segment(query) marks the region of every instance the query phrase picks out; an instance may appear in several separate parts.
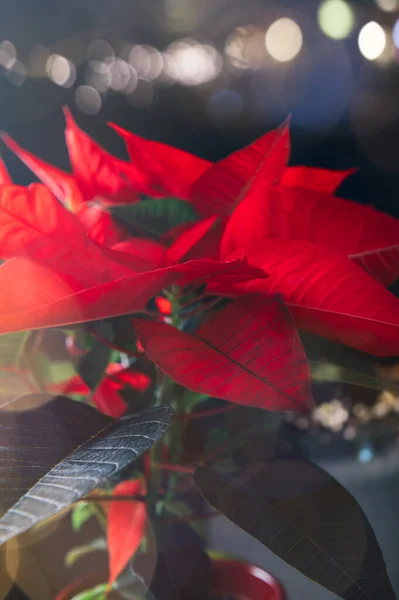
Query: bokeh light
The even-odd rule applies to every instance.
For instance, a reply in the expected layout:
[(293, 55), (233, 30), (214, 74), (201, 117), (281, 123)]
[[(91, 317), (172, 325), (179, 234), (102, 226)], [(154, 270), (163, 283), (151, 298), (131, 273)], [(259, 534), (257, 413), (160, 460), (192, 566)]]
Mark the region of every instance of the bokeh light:
[(222, 61), (218, 52), (212, 47), (187, 38), (173, 43), (167, 49), (167, 53), (170, 59), (166, 66), (168, 74), (171, 78), (187, 86), (194, 86), (203, 84), (216, 78), (222, 67)]
[(397, 49), (398, 47), (399, 49), (399, 18), (395, 23), (392, 30), (392, 38), (393, 42)]
[(353, 10), (349, 4), (343, 0), (326, 0), (320, 5), (317, 16), (320, 28), (327, 36), (336, 39), (344, 39), (350, 34), (353, 28), (355, 20)]
[(399, 9), (399, 0), (376, 0), (376, 3), (378, 7), (382, 10), (386, 12), (394, 12), (394, 11)]
[(0, 65), (5, 68), (10, 69), (16, 60), (17, 55), (15, 47), (13, 43), (8, 40), (4, 40), (0, 45)]
[(228, 38), (225, 45), (225, 53), (231, 65), (239, 69), (250, 69), (254, 70), (262, 68), (265, 64), (267, 57), (265, 48), (264, 31), (254, 26), (238, 27)]
[(268, 30), (265, 38), (266, 48), (271, 56), (278, 62), (286, 62), (290, 61), (296, 57), (300, 51), (302, 46), (303, 38), (301, 30), (297, 23), (291, 19), (287, 18), (281, 18), (273, 23)]
[(16, 59), (12, 64), (12, 66), (8, 69), (7, 76), (9, 80), (13, 85), (20, 86), (25, 82), (27, 74), (26, 68), (24, 64), (20, 60)]
[(102, 105), (102, 101), (101, 97), (99, 93), (94, 87), (86, 85), (81, 85), (76, 89), (75, 96), (75, 102), (78, 108), (83, 112), (87, 114), (92, 115), (97, 114), (100, 110)]
[(57, 85), (64, 87), (71, 87), (76, 79), (76, 70), (74, 64), (69, 60), (63, 56), (56, 54), (51, 54), (46, 63), (46, 71), (49, 78)]
[(358, 40), (358, 44), (361, 54), (368, 60), (375, 60), (383, 53), (386, 46), (386, 35), (384, 30), (376, 21), (371, 21), (362, 27), (359, 34)]

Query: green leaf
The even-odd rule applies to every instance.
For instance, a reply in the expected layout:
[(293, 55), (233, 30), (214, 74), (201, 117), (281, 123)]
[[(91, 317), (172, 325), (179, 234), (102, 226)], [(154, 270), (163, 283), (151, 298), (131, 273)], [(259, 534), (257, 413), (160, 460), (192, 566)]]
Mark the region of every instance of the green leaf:
[(71, 523), (72, 521), (72, 526), (75, 532), (79, 531), (84, 524), (94, 515), (95, 511), (94, 507), (92, 502), (80, 502), (73, 507), (72, 516)]
[(105, 538), (101, 537), (102, 538), (97, 538), (90, 542), (84, 545), (78, 546), (72, 549), (66, 554), (65, 559), (65, 565), (69, 567), (73, 566), (79, 559), (94, 551), (107, 551), (107, 544)]
[[(100, 383), (104, 376), (107, 367), (110, 361), (112, 350), (100, 341), (96, 341), (94, 345), (77, 363), (76, 369), (81, 378), (92, 391), (94, 391)], [(112, 330), (111, 324), (104, 321), (96, 325), (104, 331), (104, 337), (108, 336)]]
[(112, 419), (85, 404), (77, 402), (65, 397), (40, 394), (31, 394), (6, 402), (7, 410), (0, 410), (0, 428), (2, 432), (2, 442), (0, 448), (0, 544), (60, 512), (106, 482), (131, 464), (165, 434), (172, 420), (173, 410), (167, 406), (152, 408), (121, 419)]
[(388, 390), (393, 392), (399, 394), (399, 385), (394, 382), (381, 379), (352, 369), (348, 369), (332, 363), (319, 362), (315, 361), (310, 361), (311, 376), (314, 381), (327, 382), (339, 382), (356, 386), (377, 390)]
[(137, 203), (110, 207), (109, 210), (115, 219), (128, 228), (133, 235), (150, 237), (158, 239), (168, 232), (170, 229), (189, 222), (194, 222), (198, 219), (198, 215), (192, 205), (185, 201), (176, 198), (154, 199), (149, 198)]
[(72, 600), (106, 600), (107, 595), (108, 583), (103, 583), (105, 584), (100, 584), (89, 590), (84, 591), (79, 593), (72, 598)]

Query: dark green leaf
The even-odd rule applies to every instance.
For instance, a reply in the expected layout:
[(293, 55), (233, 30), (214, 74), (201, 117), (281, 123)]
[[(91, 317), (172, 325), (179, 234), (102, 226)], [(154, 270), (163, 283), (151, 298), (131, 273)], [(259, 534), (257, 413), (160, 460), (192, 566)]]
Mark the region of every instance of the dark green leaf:
[(131, 204), (114, 206), (109, 209), (114, 218), (130, 230), (133, 235), (151, 237), (157, 240), (171, 229), (185, 223), (197, 221), (198, 216), (194, 208), (186, 201), (174, 198), (154, 199), (149, 198), (140, 202)]
[(396, 597), (390, 583), (380, 548), (373, 532), (363, 512), (352, 496), (332, 477), (317, 466), (296, 459), (271, 459), (263, 464), (247, 464), (242, 468), (233, 467), (222, 470), (210, 467), (198, 468), (194, 479), (196, 484), (209, 503), (287, 562), (308, 577), (346, 600), (394, 600)]
[[(95, 390), (101, 381), (105, 373), (106, 368), (109, 364), (112, 351), (111, 348), (99, 341), (96, 341), (94, 345), (77, 363), (76, 370), (84, 382), (88, 385), (91, 390)], [(112, 328), (111, 324), (104, 321), (97, 323), (97, 325), (103, 331), (105, 338), (109, 333), (109, 329), (112, 333)]]
[(149, 409), (118, 420), (109, 418), (86, 405), (61, 396), (56, 397), (36, 394), (32, 394), (12, 400), (2, 406), (0, 412), (0, 429), (2, 437), (0, 449), (0, 508), (5, 512), (0, 519), (0, 544), (68, 507), (130, 464), (164, 435), (172, 419), (173, 411), (167, 406)]

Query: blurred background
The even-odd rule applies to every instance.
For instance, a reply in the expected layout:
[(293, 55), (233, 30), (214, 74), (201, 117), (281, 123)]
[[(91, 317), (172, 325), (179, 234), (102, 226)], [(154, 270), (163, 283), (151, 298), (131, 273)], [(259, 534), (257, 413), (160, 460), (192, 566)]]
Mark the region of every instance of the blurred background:
[[(291, 112), (293, 141), (292, 162), (334, 168), (360, 167), (359, 172), (343, 185), (341, 195), (374, 205), (399, 217), (396, 198), (399, 181), (397, 146), (399, 139), (399, 0), (245, 0), (139, 0), (8, 0), (0, 5), (0, 126), (30, 150), (66, 169), (68, 165), (63, 136), (62, 104), (69, 105), (80, 126), (118, 156), (124, 157), (123, 143), (105, 124), (111, 120), (141, 135), (172, 144), (215, 161), (281, 122)], [(33, 176), (6, 150), (2, 153), (16, 182), (26, 184)]]

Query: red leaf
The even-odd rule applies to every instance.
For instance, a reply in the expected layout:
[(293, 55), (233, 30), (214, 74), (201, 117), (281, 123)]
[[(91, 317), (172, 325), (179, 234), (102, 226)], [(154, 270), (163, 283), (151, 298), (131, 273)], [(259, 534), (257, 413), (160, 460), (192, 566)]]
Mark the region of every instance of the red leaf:
[(226, 158), (214, 164), (194, 185), (192, 191), (192, 201), (201, 214), (205, 216), (216, 214), (229, 214), (241, 201), (257, 176), (262, 178), (263, 184), (275, 182), (279, 180), (288, 161), (290, 150), (290, 143), (288, 122), (285, 122), (281, 127), (266, 134), (250, 145), (235, 152)]
[[(115, 200), (119, 202), (126, 202), (138, 200), (137, 193), (140, 189), (141, 176), (134, 167), (128, 167), (131, 177), (130, 182), (124, 173), (127, 164), (115, 158), (107, 152), (78, 127), (73, 119), (69, 109), (65, 108), (66, 128), (65, 133), (72, 170), (86, 201), (101, 195), (106, 200)], [(132, 184), (133, 179), (137, 184), (136, 189)]]
[[(299, 328), (378, 356), (399, 355), (399, 300), (350, 260), (336, 252), (307, 242), (280, 240), (269, 240), (256, 244), (247, 251), (249, 262), (265, 269), (270, 275), (269, 279), (230, 287), (229, 293), (246, 293), (250, 291), (277, 292), (281, 293), (289, 308)], [(209, 290), (217, 292), (217, 285), (211, 285)], [(223, 286), (222, 293), (226, 294), (226, 286)]]
[(126, 404), (118, 392), (117, 388), (114, 384), (114, 382), (105, 377), (93, 394), (93, 401), (99, 411), (113, 418), (120, 418), (125, 413), (127, 408)]
[(6, 294), (0, 294), (0, 334), (16, 331), (35, 329), (73, 324), (133, 313), (144, 309), (148, 300), (173, 284), (183, 286), (191, 284), (199, 285), (208, 281), (219, 281), (222, 288), (237, 282), (264, 276), (264, 272), (239, 261), (220, 263), (204, 259), (142, 273), (132, 273), (123, 277), (88, 287), (83, 287), (73, 283), (54, 268), (46, 267), (26, 258), (17, 258), (0, 265), (0, 289), (7, 290)]
[(249, 247), (259, 241), (268, 239), (303, 240), (338, 251), (346, 255), (364, 253), (359, 263), (383, 283), (392, 283), (399, 275), (399, 252), (387, 253), (390, 261), (379, 251), (398, 243), (399, 236), (399, 220), (370, 207), (329, 195), (300, 188), (270, 186), (261, 192), (251, 190), (234, 212), (227, 225), (221, 245), (221, 257), (227, 257), (235, 250)]
[(79, 220), (56, 200), (46, 187), (40, 184), (33, 184), (27, 188), (16, 186), (4, 186), (0, 188), (0, 255), (3, 259), (18, 256), (28, 256), (39, 262), (53, 266), (59, 271), (67, 275), (73, 281), (85, 286), (92, 285), (100, 281), (107, 281), (127, 273), (126, 269), (109, 260), (95, 244), (91, 242)]
[(300, 166), (286, 167), (280, 180), (280, 185), (294, 187), (300, 187), (315, 191), (329, 193), (334, 193), (336, 190), (347, 177), (356, 172), (356, 169), (351, 169), (340, 171), (331, 170), (320, 168), (315, 168)]
[(6, 167), (3, 161), (0, 158), (0, 185), (8, 185), (12, 184), (12, 181), (9, 175)]
[[(110, 506), (107, 514), (107, 539), (109, 554), (109, 585), (111, 586), (116, 580), (140, 546), (145, 530), (147, 515), (147, 510), (146, 503), (142, 502), (127, 500), (110, 502)], [(146, 490), (145, 483), (141, 478), (134, 481), (126, 481), (119, 484), (113, 489), (113, 496), (127, 496), (146, 495)]]
[(92, 240), (102, 245), (109, 247), (114, 245), (123, 240), (128, 236), (128, 232), (120, 225), (115, 222), (109, 212), (104, 210), (100, 205), (91, 206), (87, 204), (82, 204), (76, 212), (77, 216), (82, 223), (86, 231)]
[(112, 246), (112, 249), (116, 251), (131, 255), (135, 259), (136, 263), (130, 263), (137, 265), (133, 268), (139, 272), (145, 270), (149, 270), (158, 268), (162, 266), (166, 266), (169, 263), (165, 263), (164, 257), (166, 249), (163, 245), (156, 241), (143, 238), (135, 238), (131, 237)]
[(166, 298), (164, 298), (160, 296), (157, 296), (155, 300), (157, 308), (161, 315), (171, 315), (172, 311), (172, 305), (171, 301)]
[(106, 376), (118, 385), (118, 389), (122, 389), (123, 387), (128, 386), (137, 391), (146, 391), (150, 384), (150, 378), (145, 374), (130, 368), (126, 368), (118, 363), (112, 363), (107, 367)]
[(215, 225), (217, 218), (218, 217), (214, 216), (203, 220), (190, 227), (187, 231), (183, 232), (169, 248), (166, 253), (166, 257), (173, 263), (179, 262), (181, 260), (194, 248)]
[(73, 208), (77, 208), (84, 200), (77, 184), (73, 177), (69, 174), (53, 166), (20, 147), (8, 134), (3, 133), (2, 138), (4, 142), (8, 147), (49, 189), (59, 200), (66, 204), (70, 204)]
[(279, 296), (251, 295), (234, 300), (224, 310), (215, 313), (193, 336), (166, 324), (134, 318), (133, 323), (140, 341), (149, 357), (164, 371), (181, 385), (195, 391), (242, 404), (273, 410), (307, 411), (311, 404), (309, 373), (306, 357), (290, 316)]
[(117, 125), (110, 123), (111, 127), (124, 138), (132, 162), (145, 178), (147, 194), (158, 196), (174, 196), (184, 199), (190, 199), (190, 191), (194, 182), (210, 167), (211, 163), (180, 149), (159, 142), (148, 140), (125, 130)]
[(394, 245), (349, 255), (349, 258), (352, 260), (366, 271), (374, 278), (384, 285), (389, 286), (399, 278), (399, 244)]

